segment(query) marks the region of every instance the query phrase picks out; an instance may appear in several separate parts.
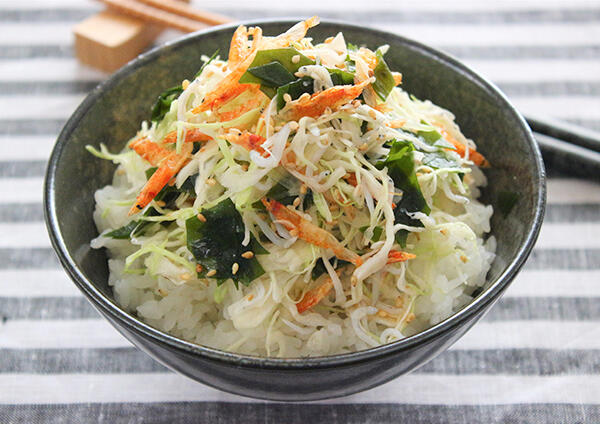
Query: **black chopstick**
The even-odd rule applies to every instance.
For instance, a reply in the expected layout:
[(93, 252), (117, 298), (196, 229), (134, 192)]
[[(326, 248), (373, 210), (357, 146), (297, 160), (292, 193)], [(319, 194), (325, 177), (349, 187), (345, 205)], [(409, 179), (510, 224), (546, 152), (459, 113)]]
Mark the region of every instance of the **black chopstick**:
[(556, 139), (562, 140), (573, 145), (579, 146), (596, 152), (600, 152), (600, 135), (593, 131), (574, 125), (536, 116), (525, 116), (527, 122), (532, 130), (534, 132), (552, 137)]

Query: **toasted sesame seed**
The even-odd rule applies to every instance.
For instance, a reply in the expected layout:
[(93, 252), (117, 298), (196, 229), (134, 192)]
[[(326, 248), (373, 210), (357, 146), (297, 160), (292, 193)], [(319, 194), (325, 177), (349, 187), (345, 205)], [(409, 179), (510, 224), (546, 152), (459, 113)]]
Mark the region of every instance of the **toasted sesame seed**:
[(186, 281), (192, 278), (191, 274), (187, 273), (184, 273), (179, 275), (180, 279)]
[(440, 229), (440, 233), (444, 235), (447, 235), (447, 230), (445, 229)]
[(292, 237), (298, 237), (299, 234), (298, 230), (294, 228), (295, 229), (290, 230), (289, 232)]
[(334, 37), (329, 37), (323, 42), (327, 43), (331, 43), (333, 41)]
[(168, 292), (167, 292), (161, 288), (158, 288), (158, 292), (162, 297), (166, 297), (168, 294)]
[(186, 90), (190, 84), (190, 81), (186, 79), (185, 78), (182, 82), (182, 86), (183, 90)]
[(406, 320), (406, 322), (407, 324), (413, 321), (416, 317), (414, 313), (410, 313)]
[(373, 70), (369, 70), (368, 72), (368, 76), (371, 77), (375, 76), (374, 75), (374, 71)]
[(207, 184), (212, 186), (216, 185), (217, 181), (213, 178), (208, 178), (206, 181)]
[(215, 275), (216, 275), (217, 271), (213, 269), (213, 270), (208, 271), (206, 275), (206, 277), (211, 277)]
[(202, 222), (206, 222), (207, 221), (205, 216), (203, 214), (199, 213), (197, 215), (197, 219)]
[(293, 206), (296, 207), (298, 207), (300, 205), (301, 201), (302, 200), (298, 197), (296, 197), (293, 202)]
[(203, 268), (201, 264), (197, 264), (196, 267), (196, 272), (200, 273), (201, 271), (202, 273)]
[(367, 143), (364, 143), (360, 145), (359, 148), (360, 151), (366, 151), (368, 148), (369, 147)]
[(300, 188), (300, 193), (302, 194), (306, 194), (308, 190), (307, 186), (304, 184), (302, 184)]
[(250, 301), (254, 298), (254, 295), (253, 294), (249, 294), (247, 297), (247, 300)]
[(299, 63), (300, 59), (300, 55), (293, 55), (291, 59), (292, 63), (296, 64)]
[(289, 93), (285, 93), (283, 96), (283, 101), (287, 103), (292, 101), (291, 95)]
[(461, 255), (460, 258), (460, 260), (464, 263), (468, 262), (468, 258), (464, 255)]
[(359, 100), (354, 100), (352, 103), (352, 105), (356, 108), (357, 108), (361, 105), (361, 101)]
[(247, 171), (249, 166), (247, 165), (249, 164), (245, 163), (241, 165), (241, 168), (244, 170), (242, 171)]
[(356, 276), (354, 274), (351, 278), (351, 282), (352, 286), (356, 286), (358, 282), (358, 280)]
[(254, 257), (254, 253), (251, 251), (245, 251), (241, 256), (246, 259), (252, 259), (250, 258)]
[(232, 265), (232, 274), (234, 275), (238, 272), (239, 268), (239, 264), (237, 262)]
[(160, 207), (162, 207), (166, 206), (166, 203), (164, 201), (160, 200), (155, 202), (157, 203), (156, 204)]
[(375, 111), (371, 109), (368, 113), (369, 115), (372, 119), (376, 119), (377, 118), (376, 113)]

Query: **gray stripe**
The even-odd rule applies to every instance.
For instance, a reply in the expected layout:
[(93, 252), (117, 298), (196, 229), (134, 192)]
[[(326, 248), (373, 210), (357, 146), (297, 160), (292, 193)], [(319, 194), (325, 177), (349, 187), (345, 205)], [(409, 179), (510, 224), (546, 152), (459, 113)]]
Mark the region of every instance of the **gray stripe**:
[[(596, 204), (549, 204), (546, 208), (545, 222), (550, 223), (591, 222), (600, 222), (600, 205)], [(42, 203), (10, 203), (8, 204), (0, 204), (0, 222), (39, 222), (44, 220)]]
[(576, 45), (563, 47), (550, 45), (546, 46), (471, 46), (467, 45), (463, 46), (440, 45), (439, 48), (453, 55), (463, 59), (581, 59), (598, 60), (600, 57), (600, 45)]
[[(569, 374), (573, 375), (592, 374), (600, 372), (600, 350), (507, 349), (497, 350), (449, 350), (417, 370), (415, 374), (440, 374), (459, 375), (472, 374), (551, 375)], [(99, 349), (0, 349), (0, 373), (67, 374), (72, 373), (127, 374), (165, 372), (166, 368), (136, 348), (109, 348)]]
[[(573, 321), (594, 320), (600, 320), (600, 298), (594, 298), (530, 297), (519, 297), (517, 298), (504, 298), (485, 316), (484, 321), (539, 320)], [(97, 318), (99, 315), (84, 297), (0, 297), (0, 317), (5, 320), (26, 319), (30, 320), (47, 319), (74, 319)], [(11, 281), (3, 284), (18, 284), (18, 281)]]
[(0, 222), (39, 222), (44, 220), (43, 207), (41, 203), (24, 203), (12, 204), (0, 204)]
[(585, 222), (596, 222), (600, 221), (600, 205), (596, 204), (580, 204), (576, 205), (566, 204), (548, 204), (546, 207), (546, 211), (544, 219), (544, 223), (576, 222), (580, 223)]
[(499, 301), (484, 318), (485, 321), (535, 320), (555, 320), (570, 321), (593, 320), (600, 320), (600, 298), (596, 297), (588, 298), (544, 297), (506, 297)]
[(45, 175), (46, 165), (46, 161), (0, 161), (0, 177), (40, 177)]
[(556, 96), (567, 95), (590, 96), (600, 96), (600, 82), (559, 81), (557, 82), (521, 83), (509, 83), (499, 84), (500, 89), (510, 96), (514, 97), (537, 96)]
[[(530, 257), (525, 265), (525, 269), (532, 270), (547, 269), (567, 270), (571, 269), (576, 270), (591, 270), (600, 269), (600, 249), (534, 249)], [(32, 269), (58, 267), (59, 263), (52, 249), (50, 248), (28, 248), (18, 249), (2, 248), (0, 251), (0, 269), (15, 268), (28, 268)]]
[[(555, 82), (521, 83), (509, 83), (499, 84), (500, 89), (511, 97), (538, 96), (556, 96), (567, 95), (590, 96), (600, 96), (600, 82), (560, 81)], [(32, 95), (73, 94), (87, 93), (97, 86), (101, 81), (18, 81), (4, 82), (0, 81), (0, 96), (13, 95), (17, 94), (21, 95), (26, 94)]]
[(40, 94), (76, 94), (89, 92), (101, 82), (100, 80), (96, 81), (20, 81), (0, 82), (0, 95), (4, 96), (9, 95), (20, 94), (18, 95), (27, 94), (33, 95)]
[(159, 424), (165, 422), (227, 424), (231, 423), (298, 424), (317, 423), (340, 424), (386, 424), (409, 423), (413, 424), (488, 423), (533, 424), (596, 423), (600, 421), (600, 405), (554, 404), (468, 405), (377, 404), (257, 403), (190, 402), (175, 402), (171, 403), (107, 403), (44, 405), (12, 405), (0, 406), (0, 416), (10, 423), (49, 423), (58, 424), (94, 422), (98, 424), (129, 423)]
[(523, 269), (528, 270), (550, 270), (554, 269), (561, 270), (587, 270), (600, 269), (600, 249), (534, 249)]
[(85, 19), (98, 10), (97, 8), (53, 8), (51, 9), (31, 9), (21, 10), (17, 9), (13, 10), (2, 10), (0, 17), (0, 22), (14, 23), (17, 22), (38, 22), (42, 23), (53, 22), (61, 22), (70, 23), (79, 21)]
[(2, 248), (0, 251), (0, 269), (27, 269), (38, 269), (59, 268), (60, 264), (54, 252), (51, 248), (36, 248), (20, 249)]
[[(395, 10), (356, 11), (346, 10), (339, 12), (328, 10), (311, 10), (311, 14), (316, 14), (324, 18), (338, 19), (352, 21), (383, 23), (419, 23), (447, 25), (456, 24), (509, 24), (528, 23), (534, 25), (544, 23), (573, 23), (594, 22), (600, 20), (600, 10), (596, 8), (590, 8), (555, 10), (520, 10), (463, 12), (447, 10), (442, 12), (432, 11), (406, 11), (399, 7)], [(89, 8), (81, 9), (60, 9), (3, 10), (0, 16), (0, 22), (71, 22), (81, 20), (98, 10)], [(270, 9), (240, 9), (232, 7), (215, 9), (216, 12), (238, 19), (254, 19), (281, 16), (281, 11)], [(287, 8), (285, 16), (306, 16), (306, 10), (302, 8), (292, 9)]]
[(0, 60), (8, 60), (28, 58), (74, 58), (73, 47), (70, 45), (2, 45), (0, 49)]
[(66, 121), (65, 119), (37, 119), (33, 120), (9, 119), (0, 119), (0, 135), (16, 135), (56, 135), (60, 132)]

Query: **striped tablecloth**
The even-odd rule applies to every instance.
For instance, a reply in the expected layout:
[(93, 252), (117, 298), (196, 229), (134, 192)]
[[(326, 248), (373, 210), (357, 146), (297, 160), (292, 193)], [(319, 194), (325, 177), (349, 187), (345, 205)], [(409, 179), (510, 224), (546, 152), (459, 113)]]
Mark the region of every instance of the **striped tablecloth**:
[[(481, 422), (540, 423), (600, 423), (600, 185), (555, 174), (549, 181), (548, 210), (539, 242), (526, 266), (500, 303), (454, 347), (416, 372), (375, 389), (346, 398), (309, 404), (280, 404), (254, 401), (219, 392), (166, 370), (131, 345), (97, 315), (63, 272), (50, 247), (42, 217), (42, 181), (46, 160), (61, 126), (88, 91), (107, 76), (77, 64), (73, 57), (71, 26), (101, 7), (92, 1), (64, 0), (0, 1), (0, 423), (121, 423), (187, 422), (368, 423), (402, 422), (413, 423)], [(552, 116), (600, 130), (600, 3), (580, 1), (411, 2), (342, 0), (258, 0), (241, 2), (201, 0), (202, 7), (239, 18), (318, 14), (397, 32), (438, 47), (458, 57), (497, 83), (522, 110)]]

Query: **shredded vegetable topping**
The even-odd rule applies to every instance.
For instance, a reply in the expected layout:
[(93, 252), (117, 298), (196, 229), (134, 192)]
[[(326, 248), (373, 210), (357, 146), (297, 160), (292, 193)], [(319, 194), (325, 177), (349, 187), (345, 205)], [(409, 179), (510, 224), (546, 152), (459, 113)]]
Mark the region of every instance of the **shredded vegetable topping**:
[(89, 147), (90, 153), (118, 164), (113, 183), (97, 192), (95, 219), (101, 235), (91, 243), (94, 248), (107, 247), (109, 254), (110, 282), (119, 303), (152, 325), (182, 338), (222, 349), (260, 355), (287, 357), (349, 352), (395, 341), (441, 321), (469, 302), (482, 285), (495, 253), (493, 236), (484, 241), (493, 209), (476, 201), (485, 178), (479, 167), (491, 166), (473, 143), (462, 134), (451, 113), (427, 101), (418, 100), (401, 89), (402, 76), (385, 61), (386, 45), (374, 50), (346, 42), (341, 32), (319, 44), (305, 35), (319, 20), (314, 17), (275, 37), (263, 35), (261, 28), (240, 26), (234, 33), (226, 61), (215, 52), (192, 79), (161, 93), (147, 121), (119, 155)]

